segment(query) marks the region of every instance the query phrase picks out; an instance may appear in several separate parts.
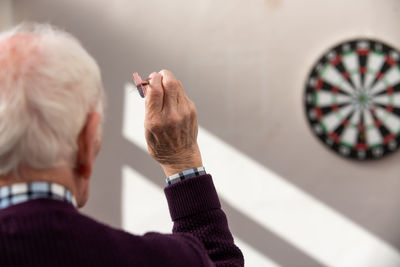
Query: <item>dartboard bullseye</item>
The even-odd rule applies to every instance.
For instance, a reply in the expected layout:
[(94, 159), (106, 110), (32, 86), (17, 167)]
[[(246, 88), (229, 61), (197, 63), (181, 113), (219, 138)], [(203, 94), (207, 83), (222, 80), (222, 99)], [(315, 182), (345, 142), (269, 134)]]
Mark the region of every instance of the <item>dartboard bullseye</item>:
[(304, 100), (305, 104), (306, 116), (313, 132), (324, 144), (342, 156), (361, 160), (381, 158), (386, 155), (397, 150), (400, 143), (400, 52), (384, 43), (374, 40), (360, 39), (343, 43), (335, 47), (322, 56), (314, 66), (307, 79)]

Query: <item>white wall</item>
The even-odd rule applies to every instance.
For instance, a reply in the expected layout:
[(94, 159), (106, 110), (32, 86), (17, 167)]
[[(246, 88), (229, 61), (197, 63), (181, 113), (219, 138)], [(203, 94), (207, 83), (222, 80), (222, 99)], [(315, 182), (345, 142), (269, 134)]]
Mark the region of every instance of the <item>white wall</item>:
[[(100, 63), (109, 99), (104, 148), (96, 167), (90, 201), (85, 212), (113, 225), (122, 225), (122, 215), (127, 220), (139, 215), (138, 203), (122, 203), (130, 192), (122, 181), (131, 178), (138, 187), (142, 186), (155, 194), (153, 199), (158, 199), (163, 185), (162, 171), (147, 155), (132, 134), (123, 134), (124, 118), (138, 119), (124, 109), (125, 89), (133, 71), (139, 71), (143, 76), (163, 68), (172, 69), (184, 84), (187, 92), (197, 105), (200, 123), (207, 143), (214, 142), (221, 150), (204, 149), (203, 154), (205, 161), (216, 158), (205, 167), (214, 174), (233, 233), (245, 244), (250, 262), (263, 261), (283, 266), (345, 266), (344, 261), (353, 266), (365, 266), (363, 261), (372, 256), (383, 266), (392, 266), (397, 263), (400, 248), (399, 215), (400, 161), (398, 153), (380, 161), (365, 163), (358, 163), (340, 158), (323, 147), (310, 131), (304, 115), (302, 99), (306, 77), (312, 65), (328, 48), (346, 39), (366, 36), (379, 39), (400, 48), (399, 24), (400, 4), (399, 0), (249, 0), (206, 0), (198, 1), (176, 0), (164, 1), (156, 0), (114, 1), (90, 0), (84, 1), (14, 0), (15, 21), (26, 20), (50, 21), (76, 34)], [(244, 174), (228, 176), (229, 163), (235, 160)], [(363, 252), (355, 245), (349, 245), (346, 238), (353, 238), (368, 244)], [(356, 258), (349, 259), (348, 254), (331, 255), (329, 251), (341, 252), (345, 250)], [(301, 224), (308, 218), (315, 218), (316, 225)], [(235, 200), (242, 197), (249, 200), (245, 206)], [(243, 194), (235, 193), (238, 187), (243, 187)], [(254, 216), (252, 210), (266, 210)], [(143, 183), (144, 178), (158, 189)], [(158, 203), (148, 203), (150, 211)], [(134, 172), (126, 172), (124, 166), (128, 166)], [(278, 217), (284, 219), (278, 223), (272, 220)], [(217, 157), (228, 151), (222, 160)], [(130, 204), (135, 213), (129, 213)]]
[(12, 24), (12, 14), (13, 16), (12, 9), (12, 1), (10, 0), (1, 0), (0, 3), (0, 29), (3, 29)]

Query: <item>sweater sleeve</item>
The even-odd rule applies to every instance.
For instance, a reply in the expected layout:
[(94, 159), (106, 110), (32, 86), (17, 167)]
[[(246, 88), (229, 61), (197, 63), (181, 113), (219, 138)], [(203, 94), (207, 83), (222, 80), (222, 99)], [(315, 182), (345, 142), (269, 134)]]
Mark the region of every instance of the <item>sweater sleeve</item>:
[(192, 235), (200, 241), (203, 245), (209, 257), (214, 264), (219, 267), (226, 266), (244, 266), (244, 259), (240, 250), (234, 243), (233, 237), (229, 229), (226, 214), (222, 211), (219, 199), (213, 183), (211, 175), (206, 175), (202, 175), (194, 179), (185, 180), (165, 188), (165, 192), (170, 210), (171, 217), (174, 223), (173, 229), (173, 233), (184, 233)]

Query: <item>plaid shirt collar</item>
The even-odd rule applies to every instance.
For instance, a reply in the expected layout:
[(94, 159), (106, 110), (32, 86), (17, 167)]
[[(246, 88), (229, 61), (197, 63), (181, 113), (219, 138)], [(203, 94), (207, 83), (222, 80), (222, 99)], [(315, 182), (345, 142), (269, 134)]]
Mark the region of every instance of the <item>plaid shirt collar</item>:
[(36, 181), (38, 182), (22, 183), (18, 183), (12, 184), (8, 186), (4, 186), (0, 187), (0, 210), (18, 204), (34, 199), (41, 198), (47, 198), (65, 201), (71, 204), (75, 207), (77, 207), (76, 201), (70, 190), (60, 184), (48, 182)]

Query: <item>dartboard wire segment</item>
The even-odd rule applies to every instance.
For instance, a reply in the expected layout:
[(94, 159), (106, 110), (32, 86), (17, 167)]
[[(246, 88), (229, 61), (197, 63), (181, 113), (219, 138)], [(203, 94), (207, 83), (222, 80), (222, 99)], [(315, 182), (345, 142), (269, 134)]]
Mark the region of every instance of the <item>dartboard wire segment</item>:
[(304, 99), (306, 115), (313, 132), (323, 143), (341, 156), (362, 160), (381, 158), (397, 150), (400, 142), (400, 52), (386, 44), (377, 40), (361, 39), (356, 39), (339, 44), (322, 56), (314, 66), (307, 79)]

